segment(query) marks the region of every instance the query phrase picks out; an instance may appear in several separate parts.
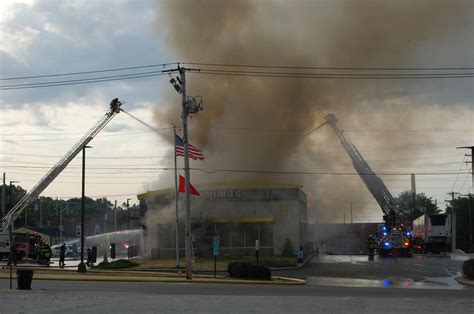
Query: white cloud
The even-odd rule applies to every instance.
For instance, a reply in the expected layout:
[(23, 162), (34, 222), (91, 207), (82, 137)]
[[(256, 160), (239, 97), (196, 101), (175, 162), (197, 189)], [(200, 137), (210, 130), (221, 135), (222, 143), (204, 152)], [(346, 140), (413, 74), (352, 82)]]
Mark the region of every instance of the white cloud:
[(29, 49), (38, 38), (39, 31), (28, 26), (24, 27), (19, 26), (5, 25), (0, 24), (0, 28), (2, 29), (0, 45), (0, 51), (4, 52), (18, 61), (22, 63), (27, 63), (26, 55)]

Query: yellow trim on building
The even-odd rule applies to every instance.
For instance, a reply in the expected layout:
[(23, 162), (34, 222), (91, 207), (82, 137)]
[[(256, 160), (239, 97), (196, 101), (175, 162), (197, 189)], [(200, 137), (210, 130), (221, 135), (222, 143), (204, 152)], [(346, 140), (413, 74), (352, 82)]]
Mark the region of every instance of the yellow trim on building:
[[(217, 182), (209, 183), (193, 184), (199, 192), (199, 189), (216, 189), (220, 190), (225, 189), (234, 189), (241, 188), (245, 189), (260, 188), (303, 188), (302, 185), (293, 184), (281, 182), (259, 181), (250, 181), (246, 182)], [(157, 196), (172, 193), (176, 190), (173, 188), (167, 188), (159, 190), (150, 191), (137, 195), (138, 200), (143, 200), (149, 197), (153, 196)]]

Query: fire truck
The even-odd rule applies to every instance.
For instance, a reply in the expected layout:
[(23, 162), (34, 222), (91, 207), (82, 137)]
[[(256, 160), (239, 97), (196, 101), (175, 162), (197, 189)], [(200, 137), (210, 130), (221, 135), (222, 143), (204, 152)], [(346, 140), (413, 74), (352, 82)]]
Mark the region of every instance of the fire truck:
[(14, 223), (21, 213), (36, 200), (39, 196), (56, 178), (67, 166), (98, 133), (120, 112), (122, 103), (116, 98), (110, 102), (110, 110), (72, 147), (46, 174), (6, 215), (2, 219), (0, 227), (0, 257), (4, 257), (9, 255), (10, 246), (12, 242), (15, 250), (18, 256), (33, 255), (35, 250), (33, 248), (39, 239), (34, 235), (21, 234), (13, 232)]
[(413, 235), (407, 221), (397, 213), (394, 199), (382, 180), (374, 172), (345, 132), (334, 114), (328, 114), (325, 118), (326, 121), (315, 130), (326, 124), (330, 125), (334, 131), (343, 147), (351, 159), (354, 168), (382, 210), (385, 223), (378, 226), (377, 242), (378, 242), (377, 248), (379, 255), (384, 256), (390, 255), (412, 257)]
[[(37, 256), (36, 248), (42, 238), (38, 234), (21, 233), (15, 232), (12, 234), (13, 244), (13, 250), (16, 255), (17, 260), (24, 259), (22, 258), (36, 260)], [(10, 234), (0, 234), (0, 260), (8, 258), (10, 250)]]

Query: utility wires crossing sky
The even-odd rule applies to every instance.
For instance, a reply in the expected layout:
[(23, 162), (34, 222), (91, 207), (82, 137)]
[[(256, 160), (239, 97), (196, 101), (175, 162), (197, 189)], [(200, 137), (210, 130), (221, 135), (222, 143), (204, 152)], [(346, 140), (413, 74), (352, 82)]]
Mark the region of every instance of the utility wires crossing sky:
[[(459, 78), (474, 78), (474, 68), (470, 67), (347, 67), (288, 66), (284, 65), (240, 64), (207, 63), (191, 62), (172, 62), (168, 63), (153, 64), (85, 71), (70, 72), (53, 74), (27, 75), (21, 76), (0, 78), (0, 81), (12, 81), (45, 79), (54, 77), (77, 76), (84, 76), (77, 79), (55, 80), (45, 80), (33, 82), (27, 81), (23, 83), (0, 85), (0, 90), (11, 90), (52, 87), (106, 82), (124, 80), (149, 78), (167, 74), (165, 71), (170, 67), (181, 65), (191, 65), (200, 67), (199, 71), (192, 72), (193, 74), (258, 77), (279, 78), (318, 79), (436, 79)], [(133, 72), (116, 75), (87, 77), (95, 74), (121, 71)], [(161, 70), (139, 72), (133, 71), (147, 68), (161, 68)], [(331, 72), (320, 72), (322, 71), (333, 71)]]

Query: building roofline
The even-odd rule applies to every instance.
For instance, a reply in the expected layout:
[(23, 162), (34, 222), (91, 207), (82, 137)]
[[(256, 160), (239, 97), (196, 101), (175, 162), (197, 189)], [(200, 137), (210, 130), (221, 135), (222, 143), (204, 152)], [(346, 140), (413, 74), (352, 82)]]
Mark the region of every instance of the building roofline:
[[(292, 184), (283, 182), (259, 181), (223, 181), (221, 182), (213, 182), (209, 183), (193, 184), (198, 189), (231, 189), (240, 188), (244, 189), (267, 188), (297, 188), (302, 189), (303, 185)], [(163, 189), (150, 191), (143, 193), (137, 195), (138, 200), (142, 200), (149, 197), (163, 195), (167, 194), (174, 193), (175, 189), (173, 188), (167, 188)]]

